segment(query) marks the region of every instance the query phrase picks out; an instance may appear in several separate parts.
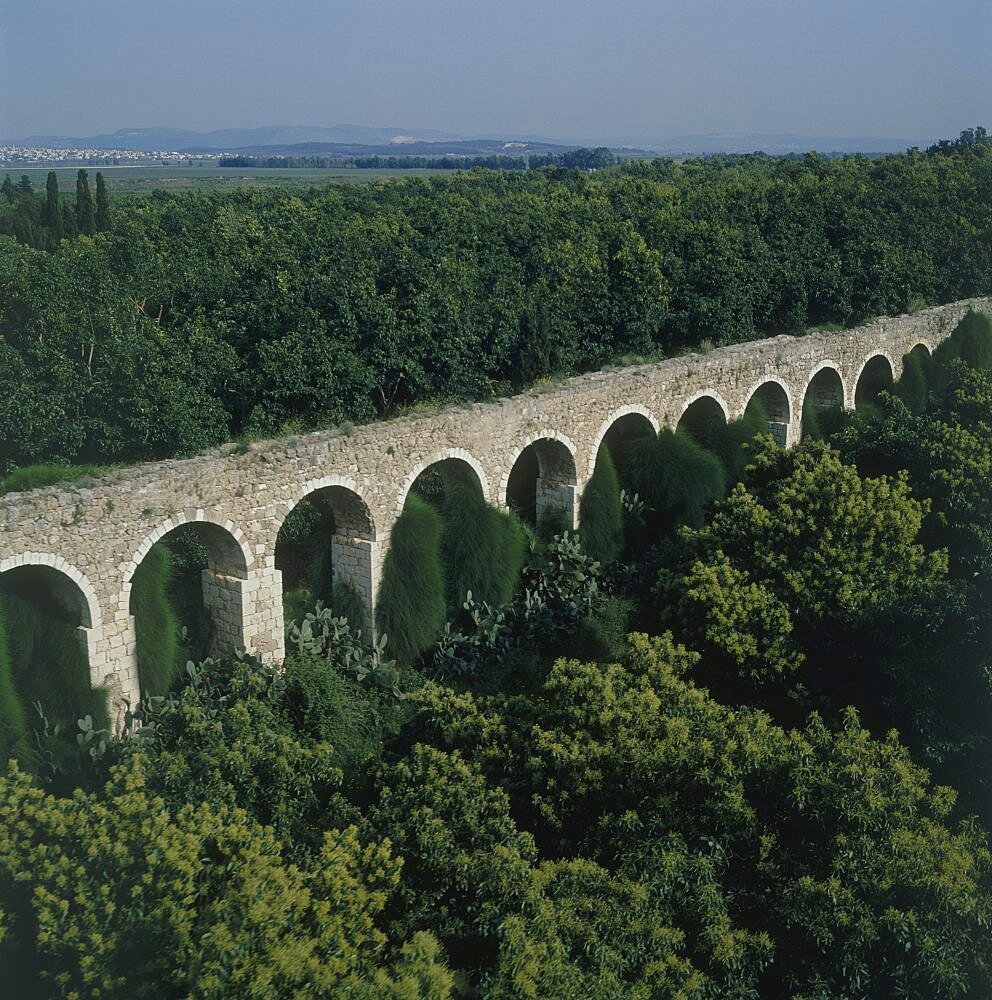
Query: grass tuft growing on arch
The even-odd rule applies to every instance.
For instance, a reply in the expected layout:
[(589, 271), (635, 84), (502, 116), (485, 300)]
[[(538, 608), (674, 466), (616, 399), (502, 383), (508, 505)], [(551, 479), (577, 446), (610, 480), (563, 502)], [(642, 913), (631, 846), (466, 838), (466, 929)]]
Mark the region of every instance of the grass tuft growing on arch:
[(601, 443), (597, 455), (595, 469), (586, 486), (580, 502), (580, 538), (586, 553), (603, 564), (611, 563), (620, 557), (624, 546), (623, 510), (620, 498), (620, 487), (617, 472), (609, 448)]
[(142, 698), (163, 695), (170, 689), (178, 675), (180, 656), (177, 615), (169, 598), (169, 590), (172, 577), (172, 558), (170, 550), (163, 542), (157, 542), (148, 552), (133, 576), (130, 603), (131, 612), (135, 620), (137, 669)]
[(496, 605), (508, 603), (513, 596), (525, 557), (525, 535), (522, 525), (515, 514), (502, 512), (486, 502), (476, 486), (465, 483), (452, 483), (447, 486), (442, 504), (443, 529), (441, 547), (446, 599), (450, 610), (456, 613), (460, 610), (470, 590), (474, 601)]
[(405, 665), (412, 665), (436, 640), (445, 622), (445, 592), (441, 558), (442, 517), (436, 508), (412, 493), (393, 528), (389, 548), (383, 566), (376, 616), (379, 633), (388, 636), (387, 654)]

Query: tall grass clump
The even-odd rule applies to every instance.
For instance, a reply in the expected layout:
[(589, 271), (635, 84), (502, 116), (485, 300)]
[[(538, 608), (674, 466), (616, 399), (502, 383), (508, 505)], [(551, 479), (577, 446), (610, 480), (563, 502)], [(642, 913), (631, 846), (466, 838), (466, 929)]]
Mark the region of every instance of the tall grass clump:
[(0, 767), (4, 767), (10, 758), (16, 758), (23, 766), (27, 766), (29, 753), (28, 728), (26, 719), (25, 708), (17, 694), (6, 636), (4, 596), (0, 594)]
[(725, 424), (714, 422), (708, 434), (706, 445), (707, 449), (715, 454), (722, 464), (727, 476), (728, 483), (740, 481), (751, 454), (744, 446), (754, 440), (758, 435), (770, 433), (768, 418), (765, 409), (759, 400), (753, 398), (742, 416), (738, 419)]
[(107, 468), (97, 465), (33, 465), (16, 469), (0, 481), (0, 495), (8, 493), (29, 491), (65, 482), (71, 482), (87, 477), (95, 477), (104, 473)]
[(75, 733), (77, 720), (90, 714), (97, 729), (108, 726), (108, 710), (105, 690), (91, 688), (87, 654), (79, 640), (75, 627), (37, 602), (13, 593), (5, 593), (2, 597), (9, 653), (15, 687), (25, 711), (37, 701), (50, 724), (59, 724), (65, 734)]
[(131, 611), (135, 621), (137, 670), (142, 698), (163, 695), (171, 688), (178, 674), (180, 657), (178, 633), (179, 624), (177, 616), (169, 598), (169, 591), (172, 575), (172, 556), (167, 546), (160, 542), (152, 546), (134, 574), (130, 602)]
[(683, 430), (675, 432), (665, 428), (655, 437), (643, 437), (632, 443), (629, 471), (632, 485), (646, 505), (645, 524), (650, 540), (656, 539), (683, 525), (701, 528), (707, 507), (725, 494), (727, 482), (726, 472), (720, 460), (696, 441), (691, 434)]
[(389, 550), (384, 561), (376, 617), (379, 632), (388, 636), (387, 653), (403, 664), (412, 665), (436, 640), (445, 622), (445, 592), (441, 558), (442, 517), (434, 507), (412, 493), (393, 528)]
[(580, 539), (587, 554), (604, 565), (618, 559), (624, 547), (623, 513), (618, 476), (609, 448), (601, 443), (597, 456), (594, 472), (587, 484), (582, 496), (580, 506)]
[(512, 599), (524, 561), (526, 536), (516, 514), (502, 512), (487, 503), (477, 487), (466, 483), (450, 483), (446, 488), (441, 508), (443, 521), (441, 548), (446, 597), (449, 609), (456, 612), (461, 608), (469, 591), (476, 603), (484, 601), (492, 605), (506, 604)]

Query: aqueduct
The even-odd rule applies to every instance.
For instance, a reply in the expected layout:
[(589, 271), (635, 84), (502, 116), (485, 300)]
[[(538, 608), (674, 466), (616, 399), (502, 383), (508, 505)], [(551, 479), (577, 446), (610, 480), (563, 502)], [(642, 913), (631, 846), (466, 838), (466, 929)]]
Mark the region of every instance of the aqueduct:
[(273, 663), (285, 656), (281, 574), (275, 563), (276, 540), (285, 518), (298, 502), (319, 492), (333, 511), (332, 561), (334, 577), (353, 584), (371, 611), (392, 527), (418, 474), (434, 465), (476, 483), (488, 501), (504, 505), (522, 496), (539, 518), (550, 508), (561, 509), (574, 525), (583, 486), (592, 473), (600, 443), (624, 427), (649, 431), (697, 419), (736, 419), (759, 397), (774, 437), (787, 446), (800, 439), (803, 407), (853, 406), (901, 376), (902, 357), (919, 344), (930, 351), (950, 333), (969, 308), (992, 315), (992, 298), (949, 304), (847, 330), (771, 338), (650, 364), (587, 374), (495, 402), (465, 405), (355, 428), (331, 430), (240, 447), (231, 444), (195, 458), (147, 463), (100, 478), (0, 497), (0, 574), (22, 566), (43, 566), (58, 583), (59, 600), (76, 610), (94, 684), (109, 685), (117, 701), (138, 699), (135, 628), (129, 605), (131, 580), (153, 543), (186, 523), (198, 525), (210, 562), (203, 574), (203, 596), (214, 620), (219, 650), (247, 647)]

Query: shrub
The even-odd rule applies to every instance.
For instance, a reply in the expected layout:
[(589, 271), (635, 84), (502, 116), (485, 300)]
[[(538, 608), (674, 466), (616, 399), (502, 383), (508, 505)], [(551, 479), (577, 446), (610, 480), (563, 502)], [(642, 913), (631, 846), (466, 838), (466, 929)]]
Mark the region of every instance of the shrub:
[(642, 437), (631, 443), (630, 477), (633, 487), (646, 506), (645, 519), (647, 530), (653, 538), (669, 533), (682, 524), (695, 528), (702, 525), (707, 507), (725, 494), (726, 488), (726, 474), (719, 459), (704, 448), (687, 432), (664, 429), (655, 437)]
[[(331, 609), (336, 617), (345, 618), (354, 632), (365, 632), (367, 624), (366, 620), (366, 606), (360, 595), (351, 584), (338, 582), (333, 585), (331, 593)], [(312, 610), (312, 606), (306, 610)]]
[(750, 458), (750, 452), (745, 446), (760, 435), (770, 434), (768, 418), (764, 408), (758, 399), (752, 399), (741, 417), (726, 424), (717, 423), (713, 427), (706, 442), (706, 447), (719, 458), (726, 472), (728, 483), (739, 481)]
[(618, 476), (608, 447), (602, 443), (598, 451), (594, 473), (588, 482), (582, 495), (580, 507), (580, 536), (584, 550), (594, 559), (604, 564), (614, 562), (620, 555), (624, 546), (623, 513)]
[(518, 518), (511, 512), (502, 512), (486, 502), (476, 486), (465, 483), (450, 483), (445, 491), (442, 507), (443, 527), (441, 546), (447, 598), (449, 610), (455, 613), (461, 608), (469, 591), (475, 601), (496, 604), (507, 603), (513, 596), (524, 560), (525, 536)]
[(393, 528), (389, 550), (384, 561), (377, 608), (377, 622), (380, 634), (388, 636), (389, 650), (401, 663), (412, 665), (424, 651), (430, 647), (440, 633), (445, 621), (444, 586), (440, 552), (443, 526), (441, 517), (435, 508), (415, 495), (411, 495)]
[(928, 384), (926, 368), (929, 362), (925, 362), (916, 349), (903, 356), (903, 371), (899, 381), (894, 388), (894, 394), (900, 398), (911, 412), (915, 414), (921, 414), (926, 409), (928, 393)]
[(142, 697), (161, 695), (168, 691), (176, 679), (179, 667), (178, 620), (168, 596), (172, 564), (170, 551), (163, 543), (156, 543), (148, 552), (135, 572), (132, 583), (130, 606), (135, 621), (137, 669)]

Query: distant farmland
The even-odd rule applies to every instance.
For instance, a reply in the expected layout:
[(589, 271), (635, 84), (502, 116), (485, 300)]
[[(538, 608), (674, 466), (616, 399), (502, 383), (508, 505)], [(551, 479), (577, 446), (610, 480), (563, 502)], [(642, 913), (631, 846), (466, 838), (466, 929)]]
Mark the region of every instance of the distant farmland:
[[(285, 185), (304, 187), (334, 183), (363, 183), (414, 176), (425, 176), (451, 172), (423, 168), (395, 169), (317, 168), (278, 168), (157, 165), (143, 164), (139, 166), (88, 166), (91, 188), (96, 171), (102, 172), (112, 194), (147, 194), (154, 190), (204, 190)], [(78, 166), (32, 167), (0, 167), (0, 181), (6, 172), (16, 181), (21, 175), (28, 174), (36, 191), (44, 191), (48, 171), (54, 168), (62, 194), (74, 191)]]

